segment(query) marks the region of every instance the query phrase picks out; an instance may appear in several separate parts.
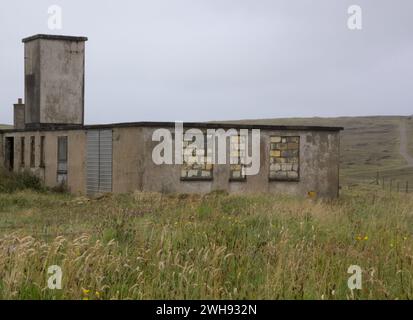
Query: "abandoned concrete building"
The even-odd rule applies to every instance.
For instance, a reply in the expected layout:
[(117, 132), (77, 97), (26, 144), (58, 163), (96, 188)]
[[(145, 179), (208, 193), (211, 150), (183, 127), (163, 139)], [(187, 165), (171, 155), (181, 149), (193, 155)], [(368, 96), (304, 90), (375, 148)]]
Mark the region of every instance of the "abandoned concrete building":
[(223, 164), (155, 164), (151, 155), (159, 141), (152, 141), (155, 130), (165, 128), (173, 130), (175, 123), (153, 122), (142, 122), (96, 125), (84, 125), (84, 119), (85, 37), (45, 35), (37, 35), (24, 39), (25, 77), (25, 100), (19, 99), (14, 106), (14, 128), (0, 130), (0, 162), (6, 169), (15, 171), (30, 170), (41, 178), (47, 186), (56, 186), (64, 182), (72, 193), (92, 195), (109, 192), (121, 193), (135, 191), (186, 193), (206, 193), (216, 190), (225, 190), (232, 193), (285, 193), (305, 196), (311, 191), (322, 197), (333, 198), (339, 195), (339, 151), (340, 127), (245, 125), (221, 123), (183, 123), (183, 129), (196, 128), (204, 132), (209, 129), (239, 130), (244, 129), (259, 129), (260, 171), (253, 175), (244, 175), (240, 164), (229, 163)]

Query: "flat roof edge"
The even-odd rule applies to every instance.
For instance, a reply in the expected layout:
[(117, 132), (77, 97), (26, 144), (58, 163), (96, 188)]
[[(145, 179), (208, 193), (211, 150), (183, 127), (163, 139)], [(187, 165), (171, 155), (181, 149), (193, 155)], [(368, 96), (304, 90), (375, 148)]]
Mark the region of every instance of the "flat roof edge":
[(88, 41), (88, 39), (87, 37), (79, 36), (74, 36), (58, 35), (42, 34), (38, 34), (36, 35), (30, 36), (23, 39), (22, 40), (23, 44), (24, 43), (39, 39), (52, 40), (63, 40), (81, 42)]
[[(1, 129), (0, 133), (20, 132), (31, 131), (53, 131), (76, 130), (106, 129), (115, 128), (142, 127), (175, 127), (175, 122), (129, 122), (127, 123), (115, 123), (107, 124), (85, 125), (71, 125), (49, 124), (45, 124), (39, 127), (34, 127), (23, 129)], [(307, 131), (340, 131), (345, 129), (342, 127), (318, 126), (310, 126), (278, 125), (265, 125), (243, 124), (218, 123), (183, 122), (183, 127), (188, 128), (189, 127), (207, 129), (229, 129), (233, 128), (244, 129), (276, 130)]]

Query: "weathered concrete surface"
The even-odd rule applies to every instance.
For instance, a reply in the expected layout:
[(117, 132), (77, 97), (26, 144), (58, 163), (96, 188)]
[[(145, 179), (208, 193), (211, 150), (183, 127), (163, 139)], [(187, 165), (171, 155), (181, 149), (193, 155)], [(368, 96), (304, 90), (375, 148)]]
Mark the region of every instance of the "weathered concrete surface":
[[(30, 170), (42, 179), (47, 186), (53, 187), (58, 185), (57, 178), (57, 141), (59, 136), (68, 136), (68, 179), (67, 184), (70, 191), (75, 194), (86, 194), (86, 135), (84, 130), (74, 130), (70, 131), (29, 131), (4, 134), (0, 144), (3, 143), (6, 137), (15, 137), (14, 160), (14, 171)], [(35, 136), (35, 168), (30, 168), (30, 137)], [(45, 137), (45, 162), (43, 167), (40, 166), (41, 135)], [(21, 151), (20, 137), (25, 137), (25, 147), (24, 151), (25, 159), (25, 164), (23, 168), (20, 162), (22, 149)], [(4, 150), (3, 146), (0, 150)]]
[(83, 124), (84, 120), (84, 82), (85, 38), (57, 37), (34, 37), (23, 40), (25, 44), (25, 90), (26, 112), (26, 123), (32, 126), (38, 126), (41, 124)]
[[(309, 192), (316, 192), (319, 196), (333, 198), (338, 195), (339, 181), (339, 131), (343, 128), (329, 127), (289, 126), (258, 126), (205, 123), (187, 123), (185, 128), (212, 129), (261, 129), (261, 169), (257, 175), (249, 176), (243, 181), (230, 181), (231, 174), (229, 141), (227, 141), (227, 164), (213, 166), (211, 175), (211, 166), (202, 167), (196, 176), (204, 181), (188, 181), (180, 178), (194, 177), (192, 166), (182, 172), (182, 165), (156, 165), (152, 159), (152, 151), (158, 143), (152, 141), (152, 134), (156, 129), (165, 128), (174, 129), (174, 123), (134, 123), (88, 126), (83, 126), (84, 110), (84, 77), (85, 43), (88, 38), (48, 35), (37, 35), (23, 40), (25, 44), (25, 126), (22, 126), (22, 106), (15, 105), (15, 129), (0, 131), (0, 160), (3, 165), (6, 157), (4, 153), (6, 137), (14, 137), (14, 170), (31, 170), (44, 180), (47, 186), (57, 186), (57, 145), (59, 136), (68, 136), (68, 176), (67, 183), (71, 192), (85, 194), (87, 174), (86, 162), (87, 154), (87, 130), (112, 130), (113, 147), (112, 152), (112, 192), (147, 191), (185, 193), (205, 193), (217, 190), (225, 190), (235, 193), (255, 193), (266, 192), (305, 195)], [(270, 138), (291, 137), (282, 142), (287, 147), (281, 150), (281, 146), (271, 146)], [(35, 137), (35, 163), (30, 167), (30, 138)], [(282, 181), (273, 181), (270, 177), (270, 164), (271, 160), (273, 165), (271, 170), (272, 178), (279, 178), (285, 175), (296, 180)], [(44, 137), (44, 165), (41, 165), (41, 137)], [(21, 150), (21, 137), (25, 138), (24, 150)], [(299, 167), (288, 167), (298, 162), (299, 153)], [(20, 161), (23, 153), (26, 162)], [(298, 136), (301, 142), (295, 141)]]
[[(114, 193), (129, 192), (136, 190), (169, 193), (206, 193), (216, 190), (225, 190), (231, 193), (285, 193), (295, 195), (305, 196), (311, 191), (324, 198), (334, 198), (338, 196), (339, 186), (339, 131), (279, 130), (261, 130), (261, 138), (260, 142), (261, 150), (261, 166), (259, 174), (252, 176), (248, 176), (244, 182), (230, 181), (229, 147), (227, 149), (227, 165), (213, 165), (213, 179), (208, 181), (181, 181), (181, 165), (156, 165), (152, 159), (152, 150), (159, 142), (152, 142), (152, 134), (158, 127), (137, 126), (113, 127), (113, 181), (112, 188)], [(14, 166), (15, 170), (23, 170), (20, 166), (20, 149), (19, 145), (20, 137), (24, 136), (27, 142), (25, 146), (26, 169), (29, 169), (30, 136), (36, 136), (36, 162), (34, 172), (44, 179), (47, 186), (57, 186), (57, 140), (59, 136), (68, 136), (68, 186), (72, 193), (86, 194), (86, 153), (87, 148), (86, 129), (80, 130), (65, 130), (8, 132), (4, 133), (1, 140), (3, 144), (6, 137), (11, 136), (15, 137), (15, 143)], [(300, 169), (300, 178), (296, 181), (273, 181), (269, 179), (270, 157), (270, 136), (287, 136), (300, 137), (299, 155)], [(40, 167), (40, 136), (45, 136), (45, 168)]]
[(144, 153), (143, 128), (135, 127), (137, 128), (113, 128), (113, 166), (112, 170), (113, 174), (113, 182), (112, 188), (114, 193), (123, 193), (135, 190), (142, 190), (142, 184), (144, 173), (146, 169), (144, 165)]
[(14, 104), (14, 122), (13, 122), (15, 130), (16, 129), (24, 129), (25, 127), (25, 104), (22, 103), (21, 99), (18, 100), (20, 101), (16, 104)]
[[(260, 171), (258, 175), (250, 176), (244, 182), (230, 181), (230, 165), (214, 165), (212, 181), (180, 181), (181, 165), (162, 165), (158, 166), (153, 163), (151, 156), (152, 151), (157, 142), (152, 142), (152, 133), (157, 128), (144, 128), (144, 172), (141, 190), (161, 192), (205, 193), (217, 190), (226, 190), (232, 193), (285, 193), (304, 196), (310, 191), (315, 192), (321, 197), (334, 198), (338, 196), (339, 188), (339, 132), (322, 131), (261, 131), (261, 159)], [(300, 181), (269, 181), (269, 166), (270, 136), (300, 136)]]
[(24, 52), (25, 66), (24, 64), (25, 72), (25, 101), (26, 105), (25, 114), (25, 120), (27, 124), (40, 123), (40, 65), (41, 67), (40, 58), (40, 40), (34, 41), (25, 43)]

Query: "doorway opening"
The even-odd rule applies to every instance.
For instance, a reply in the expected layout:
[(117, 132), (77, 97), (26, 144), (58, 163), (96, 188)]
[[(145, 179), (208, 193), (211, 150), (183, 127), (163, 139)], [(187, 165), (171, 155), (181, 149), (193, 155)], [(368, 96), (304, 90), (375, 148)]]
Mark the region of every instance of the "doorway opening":
[(5, 146), (5, 168), (10, 171), (13, 171), (14, 169), (14, 137), (6, 137)]

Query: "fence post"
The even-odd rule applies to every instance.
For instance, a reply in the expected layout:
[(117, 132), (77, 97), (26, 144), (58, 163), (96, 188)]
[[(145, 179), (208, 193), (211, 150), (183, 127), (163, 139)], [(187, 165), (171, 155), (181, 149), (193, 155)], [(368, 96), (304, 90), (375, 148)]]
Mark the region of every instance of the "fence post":
[(383, 191), (385, 188), (385, 179), (386, 178), (382, 177), (382, 185)]
[(393, 179), (390, 179), (390, 193), (392, 190)]
[(408, 193), (408, 187), (409, 189), (408, 181), (406, 181), (406, 193)]
[(379, 185), (379, 173), (377, 170), (376, 177), (376, 185)]
[(399, 192), (399, 180), (397, 183), (397, 192)]

